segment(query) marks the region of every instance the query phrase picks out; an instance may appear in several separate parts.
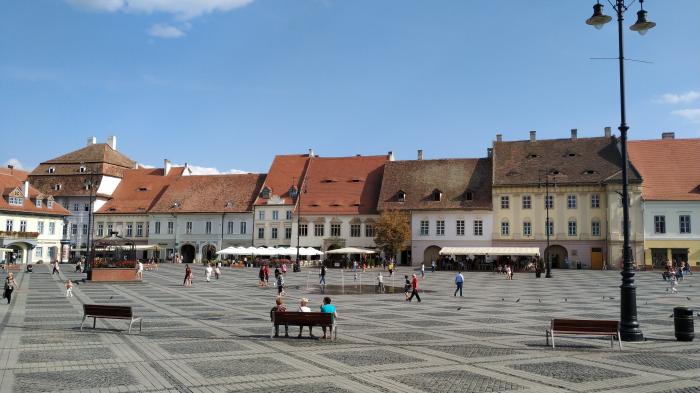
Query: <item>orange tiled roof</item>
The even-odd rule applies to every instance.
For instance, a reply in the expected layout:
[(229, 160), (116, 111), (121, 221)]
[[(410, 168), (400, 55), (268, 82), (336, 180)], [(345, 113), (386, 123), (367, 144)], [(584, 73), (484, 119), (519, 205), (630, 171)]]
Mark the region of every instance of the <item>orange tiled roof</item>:
[(629, 159), (641, 174), (643, 180), (642, 187), (643, 198), (647, 200), (674, 201), (700, 201), (700, 139), (664, 139), (658, 140), (629, 141), (628, 146)]
[[(284, 199), (283, 205), (293, 205), (296, 203), (295, 199), (290, 197), (289, 191), (294, 184), (298, 191), (310, 157), (305, 154), (303, 155), (278, 155), (274, 158), (262, 189), (269, 188), (271, 196), (275, 196)], [(255, 206), (260, 206), (267, 205), (269, 199), (265, 199), (258, 196), (255, 201)]]
[(143, 168), (125, 170), (121, 181), (108, 202), (97, 211), (98, 214), (132, 214), (147, 213), (165, 191), (169, 185), (182, 175), (185, 169), (184, 167), (172, 167), (167, 176), (163, 176), (164, 168), (153, 168), (149, 169)]
[[(24, 181), (27, 175), (24, 171), (13, 170), (11, 174), (9, 170), (0, 170), (0, 190), (2, 193), (0, 200), (0, 211), (4, 211), (22, 213), (65, 216), (70, 215), (70, 212), (57, 203), (53, 202), (53, 207), (49, 209), (46, 203), (49, 197), (30, 185), (29, 190), (29, 200), (24, 199), (22, 206), (9, 205), (9, 194), (16, 190), (23, 194)], [(36, 201), (37, 197), (42, 197), (42, 202), (41, 207), (36, 207)]]
[(310, 159), (307, 173), (305, 177), (301, 200), (301, 215), (328, 214), (377, 214), (377, 204), (383, 176), (384, 166), (388, 160), (386, 155), (380, 156), (362, 156), (329, 158), (323, 157), (315, 157)]
[(230, 175), (217, 175), (183, 176), (176, 179), (165, 191), (150, 210), (151, 213), (224, 213), (247, 212), (252, 211), (252, 204), (265, 179), (265, 174), (232, 174)]

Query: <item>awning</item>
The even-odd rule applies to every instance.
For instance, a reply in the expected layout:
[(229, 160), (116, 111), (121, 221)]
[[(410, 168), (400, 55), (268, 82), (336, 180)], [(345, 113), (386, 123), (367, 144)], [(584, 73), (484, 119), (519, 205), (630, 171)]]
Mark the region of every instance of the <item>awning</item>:
[(346, 247), (348, 248), (333, 249), (335, 250), (326, 251), (326, 254), (372, 254), (376, 253), (376, 251), (365, 249), (350, 247)]
[(537, 256), (541, 253), (538, 247), (443, 247), (438, 254), (443, 255), (493, 255), (498, 256), (498, 255), (521, 256)]
[(5, 248), (0, 248), (0, 252), (14, 252), (17, 250), (13, 249)]

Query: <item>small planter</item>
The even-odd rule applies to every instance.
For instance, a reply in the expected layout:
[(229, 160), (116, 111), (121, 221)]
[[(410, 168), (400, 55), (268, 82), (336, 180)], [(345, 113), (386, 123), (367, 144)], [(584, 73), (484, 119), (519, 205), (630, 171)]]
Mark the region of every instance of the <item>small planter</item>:
[(93, 268), (90, 273), (89, 281), (98, 282), (138, 282), (142, 280), (137, 277), (137, 270), (133, 268)]

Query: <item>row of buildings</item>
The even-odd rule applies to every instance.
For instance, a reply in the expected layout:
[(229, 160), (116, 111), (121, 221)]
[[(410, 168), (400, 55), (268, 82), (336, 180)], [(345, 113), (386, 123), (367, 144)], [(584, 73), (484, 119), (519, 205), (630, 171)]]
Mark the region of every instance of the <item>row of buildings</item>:
[[(313, 153), (276, 156), (266, 174), (194, 175), (188, 166), (175, 166), (165, 159), (162, 168), (143, 168), (117, 150), (115, 136), (100, 144), (92, 137), (83, 148), (41, 163), (31, 174), (11, 168), (0, 171), (3, 190), (0, 215), (6, 230), (0, 233), (0, 259), (13, 258), (20, 262), (64, 260), (84, 254), (91, 237), (96, 242), (115, 233), (138, 244), (140, 256), (168, 259), (179, 253), (186, 262), (215, 258), (215, 252), (229, 246), (304, 246), (325, 250), (341, 247), (374, 248), (375, 224), (382, 211), (393, 210), (403, 212), (410, 223), (412, 238), (397, 258), (403, 264), (428, 263), (436, 258), (442, 246), (514, 246), (539, 247), (541, 255), (550, 255), (554, 266), (598, 269), (619, 264), (622, 255), (621, 158), (618, 140), (607, 127), (600, 137), (579, 138), (576, 129), (565, 139), (538, 140), (534, 130), (526, 140), (506, 141), (498, 134), (483, 158), (425, 159), (420, 149), (415, 160), (395, 160), (393, 154), (374, 156), (322, 157)], [(661, 139), (629, 142), (630, 221), (632, 250), (635, 262), (658, 266), (669, 260), (700, 264), (700, 231), (692, 225), (700, 220), (700, 139), (675, 139), (673, 133), (664, 133)]]

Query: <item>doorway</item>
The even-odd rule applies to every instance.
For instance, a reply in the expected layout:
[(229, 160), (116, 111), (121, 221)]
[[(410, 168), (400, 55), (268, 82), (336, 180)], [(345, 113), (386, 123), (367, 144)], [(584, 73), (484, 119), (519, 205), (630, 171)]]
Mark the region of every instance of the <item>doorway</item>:
[(565, 247), (558, 245), (550, 245), (545, 251), (545, 261), (551, 260), (551, 264), (552, 268), (560, 268), (563, 266), (564, 262), (568, 255), (568, 253)]
[(194, 262), (195, 254), (195, 250), (194, 246), (189, 244), (186, 244), (181, 247), (180, 253), (182, 254), (183, 263), (192, 263)]
[(600, 248), (591, 248), (591, 268), (597, 270), (602, 270), (603, 268), (603, 260), (602, 249)]

